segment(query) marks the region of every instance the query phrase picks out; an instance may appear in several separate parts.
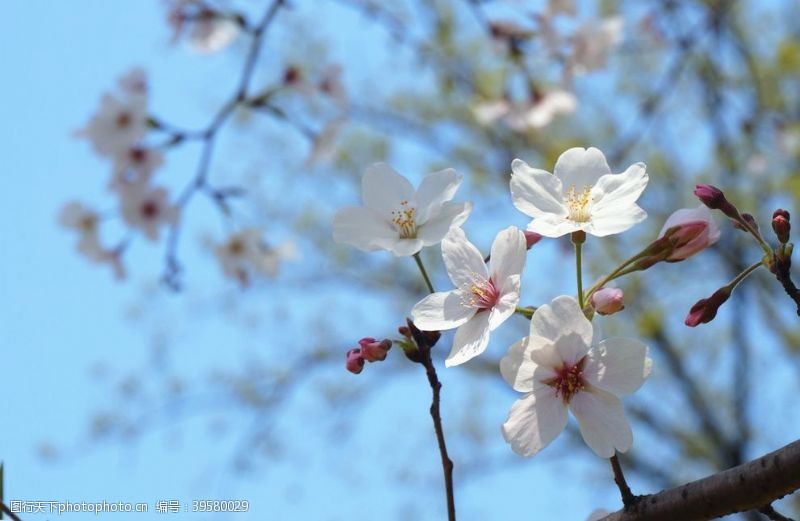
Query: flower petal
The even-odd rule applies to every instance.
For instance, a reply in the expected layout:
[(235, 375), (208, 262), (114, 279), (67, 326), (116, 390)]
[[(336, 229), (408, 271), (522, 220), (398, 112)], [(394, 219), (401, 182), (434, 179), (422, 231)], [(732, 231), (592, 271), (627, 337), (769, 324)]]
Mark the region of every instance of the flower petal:
[(475, 246), (467, 240), (465, 233), (461, 228), (454, 227), (450, 229), (442, 242), (442, 251), (443, 259), (449, 278), (456, 287), (471, 286), (477, 277), (488, 278), (488, 272), (482, 256)]
[(421, 239), (415, 238), (417, 239), (398, 239), (393, 243), (392, 243), (388, 249), (396, 256), (410, 256), (415, 254), (423, 248), (424, 244)]
[(454, 339), (452, 349), (445, 361), (445, 366), (450, 367), (461, 364), (471, 359), (485, 351), (489, 340), (489, 319), (490, 313), (484, 311), (475, 314), (464, 324), (457, 329)]
[(562, 236), (566, 234), (586, 228), (586, 223), (580, 223), (569, 220), (565, 216), (549, 215), (536, 218), (526, 227), (528, 231), (534, 232), (546, 237), (554, 238)]
[(532, 392), (534, 385), (533, 374), (537, 366), (526, 354), (528, 337), (525, 337), (511, 346), (506, 354), (500, 361), (500, 372), (505, 381), (515, 390), (521, 392)]
[(498, 327), (514, 313), (519, 302), (520, 297), (519, 293), (520, 279), (519, 274), (506, 279), (501, 291), (500, 297), (491, 310), (491, 314), (489, 324), (492, 331)]
[(465, 323), (475, 314), (476, 310), (463, 304), (465, 296), (458, 289), (446, 292), (437, 292), (429, 295), (416, 304), (411, 311), (412, 320), (419, 329), (426, 331), (435, 331), (452, 329)]
[(648, 352), (647, 346), (638, 340), (625, 338), (605, 339), (589, 352), (583, 374), (589, 383), (617, 396), (623, 396), (631, 394), (639, 389), (651, 372), (652, 360), (647, 356)]
[(391, 249), (399, 239), (396, 230), (373, 210), (361, 207), (346, 207), (339, 210), (334, 216), (332, 225), (334, 242), (348, 244), (365, 251), (374, 251), (382, 249)]
[(511, 226), (498, 234), (494, 240), (491, 248), (490, 271), (492, 280), (502, 288), (506, 280), (515, 276), (519, 278), (524, 267), (527, 251), (526, 242), (524, 233), (515, 227)]
[(605, 208), (610, 206), (619, 207), (628, 206), (636, 202), (648, 184), (649, 179), (644, 163), (639, 162), (630, 166), (622, 173), (605, 175), (598, 180), (591, 192), (593, 199), (592, 213), (602, 213)]
[(453, 198), (462, 181), (463, 177), (450, 167), (449, 169), (443, 170), (431, 173), (425, 176), (415, 194), (415, 200), (417, 204), (417, 215), (418, 223), (424, 223), (430, 218), (436, 215), (444, 202), (449, 201)]
[[(530, 331), (531, 335), (540, 336), (555, 344), (563, 361), (572, 365), (587, 353), (592, 344), (593, 329), (590, 321), (586, 319), (576, 300), (569, 296), (558, 296), (550, 304), (539, 307), (532, 318)], [(569, 337), (559, 344), (558, 340), (563, 337)]]
[(417, 231), (417, 235), (423, 242), (424, 246), (430, 246), (439, 243), (451, 228), (461, 226), (467, 219), (472, 209), (472, 202), (458, 203), (444, 202), (435, 215), (431, 214), (426, 222), (419, 226)]
[(579, 191), (596, 184), (601, 177), (611, 173), (604, 154), (597, 148), (591, 147), (587, 149), (576, 147), (567, 150), (560, 155), (554, 167), (554, 175), (561, 180), (562, 186), (568, 189), (573, 186)]
[(510, 183), (510, 189), (514, 206), (525, 214), (534, 217), (538, 217), (549, 214), (565, 216), (569, 213), (563, 204), (562, 183), (558, 178), (546, 171), (532, 168), (520, 159), (514, 159), (511, 166), (512, 172)]
[(411, 201), (414, 196), (414, 188), (407, 179), (399, 174), (390, 166), (384, 163), (375, 163), (367, 168), (362, 180), (362, 199), (365, 206), (386, 215), (400, 206), (400, 202), (404, 200)]
[(607, 207), (603, 209), (603, 212), (593, 213), (590, 225), (585, 231), (595, 236), (600, 237), (623, 232), (630, 228), (634, 225), (646, 219), (647, 213), (636, 204), (631, 205), (623, 208), (613, 207)]
[(632, 446), (632, 434), (630, 426), (625, 416), (621, 401), (615, 396), (598, 389), (594, 389), (590, 392), (580, 392), (573, 397), (570, 402), (570, 408), (578, 421), (581, 434), (584, 440), (597, 455), (603, 458), (609, 458), (614, 455), (615, 451), (625, 452)]
[(553, 441), (563, 430), (567, 422), (567, 410), (552, 388), (542, 385), (537, 385), (533, 391), (514, 403), (502, 428), (504, 438), (516, 453), (526, 457), (533, 456)]

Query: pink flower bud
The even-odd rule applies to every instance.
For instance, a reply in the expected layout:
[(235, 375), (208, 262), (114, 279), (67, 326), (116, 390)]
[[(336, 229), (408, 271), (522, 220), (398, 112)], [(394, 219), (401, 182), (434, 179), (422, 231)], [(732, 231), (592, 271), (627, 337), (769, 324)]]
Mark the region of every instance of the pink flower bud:
[(526, 242), (526, 248), (529, 250), (542, 239), (542, 235), (534, 232), (526, 231), (525, 230), (524, 234)]
[(622, 290), (618, 288), (602, 288), (593, 293), (590, 298), (590, 304), (595, 311), (601, 315), (609, 315), (615, 313), (624, 309), (624, 304), (623, 299), (624, 295)]
[(787, 243), (789, 241), (791, 225), (790, 226), (789, 214), (784, 210), (779, 209), (773, 214), (772, 227), (779, 241), (783, 244)]
[(702, 184), (696, 186), (694, 193), (704, 205), (711, 209), (719, 209), (729, 217), (735, 219), (739, 219), (739, 213), (735, 206), (730, 203), (726, 198), (723, 192), (719, 189), (711, 185)]
[(361, 355), (361, 350), (357, 348), (349, 350), (346, 354), (346, 367), (348, 371), (355, 374), (359, 374), (363, 369), (365, 362), (364, 358)]
[(713, 219), (710, 210), (703, 205), (695, 209), (679, 209), (671, 214), (662, 228), (659, 238), (669, 235), (671, 251), (665, 260), (672, 262), (681, 261), (699, 252), (718, 241), (721, 233)]
[(360, 349), (360, 354), (363, 359), (369, 362), (381, 361), (385, 360), (389, 349), (391, 348), (392, 342), (387, 339), (381, 341), (377, 341), (373, 338), (369, 337), (365, 337), (359, 341)]
[(731, 288), (724, 287), (719, 289), (707, 299), (702, 299), (692, 306), (688, 315), (685, 320), (685, 324), (690, 327), (695, 327), (700, 324), (712, 321), (715, 317), (720, 306), (727, 301), (731, 293)]

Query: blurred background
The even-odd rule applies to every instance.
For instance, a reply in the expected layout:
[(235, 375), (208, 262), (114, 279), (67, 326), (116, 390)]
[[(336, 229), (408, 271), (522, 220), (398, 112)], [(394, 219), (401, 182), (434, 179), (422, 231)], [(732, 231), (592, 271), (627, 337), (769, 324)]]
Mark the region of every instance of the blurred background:
[[(641, 201), (650, 218), (625, 234), (586, 243), (586, 280), (595, 280), (653, 239), (673, 209), (698, 206), (691, 190), (698, 181), (718, 185), (768, 233), (772, 211), (781, 206), (793, 213), (800, 188), (800, 20), (797, 1), (738, 1), (292, 0), (117, 0), (29, 1), (6, 4), (7, 26), (0, 34), (2, 85), (3, 256), (0, 268), (0, 394), (3, 406), (0, 448), (8, 500), (148, 502), (150, 514), (102, 514), (153, 518), (156, 500), (248, 500), (247, 514), (169, 514), (192, 519), (443, 519), (445, 511), (440, 462), (428, 411), (431, 396), (423, 370), (393, 349), (384, 363), (370, 364), (357, 377), (344, 370), (344, 353), (365, 336), (394, 338), (410, 309), (427, 292), (412, 259), (361, 251), (332, 243), (330, 221), (339, 206), (360, 204), (360, 178), (367, 164), (385, 160), (417, 185), (425, 173), (451, 166), (466, 176), (455, 200), (475, 202), (464, 229), (484, 253), (498, 230), (529, 221), (511, 205), (508, 182), (513, 157), (550, 171), (559, 153), (572, 146), (600, 147), (615, 173), (640, 160), (647, 163), (651, 181)], [(765, 269), (748, 278), (712, 323), (691, 330), (682, 324), (690, 307), (761, 257), (761, 250), (746, 236), (718, 218), (723, 234), (717, 246), (679, 265), (661, 265), (618, 282), (627, 297), (624, 313), (598, 318), (606, 335), (632, 335), (647, 341), (654, 359), (654, 373), (641, 392), (625, 401), (636, 440), (621, 460), (634, 493), (649, 493), (741, 463), (798, 439), (800, 336), (793, 304)], [(443, 385), (442, 414), (454, 468), (459, 519), (585, 519), (593, 509), (621, 507), (609, 466), (582, 443), (575, 424), (535, 459), (518, 458), (503, 441), (499, 429), (517, 395), (501, 380), (497, 362), (528, 329), (527, 319), (515, 315), (493, 337), (485, 355), (457, 368), (443, 369), (453, 333), (445, 334), (433, 354)], [(530, 251), (522, 285), (522, 305), (538, 305), (575, 291), (571, 244), (565, 238), (541, 241)], [(134, 150), (122, 159), (108, 156), (121, 104), (139, 118)], [(438, 246), (421, 252), (436, 288), (448, 286)], [(142, 197), (161, 207), (153, 223), (129, 211)], [(796, 494), (775, 504), (786, 516), (800, 513)], [(144, 183), (146, 194), (114, 185)]]

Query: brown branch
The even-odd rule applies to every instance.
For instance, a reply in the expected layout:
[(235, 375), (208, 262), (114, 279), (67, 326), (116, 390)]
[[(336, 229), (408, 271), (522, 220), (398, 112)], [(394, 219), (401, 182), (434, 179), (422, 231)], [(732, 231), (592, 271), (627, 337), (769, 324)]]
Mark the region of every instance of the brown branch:
[(706, 520), (743, 511), (764, 509), (766, 505), (800, 488), (800, 439), (778, 450), (746, 463), (695, 481), (651, 495), (643, 496), (634, 504), (603, 518), (602, 521), (672, 521), (678, 519), (683, 521)]
[(790, 272), (791, 268), (791, 258), (787, 256), (775, 254), (770, 269), (782, 286), (787, 295), (796, 303), (798, 316), (800, 316), (800, 292), (792, 280)]
[(21, 519), (14, 513), (11, 510), (4, 502), (0, 502), (0, 511), (1, 513), (6, 515), (13, 521), (21, 521)]
[(620, 491), (623, 502), (623, 504), (627, 507), (633, 504), (636, 500), (636, 499), (627, 483), (618, 458), (617, 453), (609, 459), (610, 461), (614, 476), (614, 480)]
[(432, 390), (432, 402), (430, 408), (430, 414), (432, 418), (439, 448), (443, 469), (447, 501), (448, 521), (456, 521), (453, 479), (453, 469), (454, 465), (447, 452), (440, 411), (440, 391), (442, 386), (439, 380), (433, 363), (430, 354), (430, 348), (424, 348), (419, 350), (422, 354), (422, 359), (421, 363), (425, 367), (428, 380)]
[(766, 516), (771, 520), (776, 521), (793, 521), (791, 518), (784, 516), (776, 511), (771, 505), (768, 505), (758, 511)]

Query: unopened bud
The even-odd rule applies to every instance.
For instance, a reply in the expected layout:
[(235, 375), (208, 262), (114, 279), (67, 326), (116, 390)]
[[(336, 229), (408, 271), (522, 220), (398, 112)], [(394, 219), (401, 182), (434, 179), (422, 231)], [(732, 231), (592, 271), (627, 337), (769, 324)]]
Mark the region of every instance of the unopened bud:
[(361, 350), (358, 348), (347, 351), (346, 356), (346, 366), (347, 370), (354, 374), (358, 374), (362, 371), (365, 364), (365, 360), (361, 355)]
[[(791, 225), (788, 217), (786, 217), (776, 211), (776, 212), (772, 220), (772, 228), (776, 235), (780, 243), (784, 244), (789, 241)], [(788, 212), (785, 212), (788, 216)]]
[(702, 184), (696, 186), (694, 193), (704, 205), (711, 209), (717, 209), (721, 211), (730, 218), (737, 219), (741, 216), (735, 206), (730, 203), (726, 198), (723, 192), (719, 189), (711, 185)]
[(535, 232), (525, 231), (524, 234), (526, 242), (526, 248), (529, 250), (542, 239), (543, 236)]
[(695, 209), (679, 209), (670, 215), (662, 228), (659, 237), (669, 240), (669, 252), (666, 258), (667, 262), (676, 262), (684, 260), (718, 241), (720, 237), (720, 231), (713, 219), (710, 210), (702, 205)]
[(790, 220), (790, 215), (788, 211), (778, 208), (773, 214), (773, 218), (780, 216), (784, 217), (786, 220)]
[(385, 339), (381, 341), (377, 341), (373, 338), (367, 337), (362, 339), (359, 341), (360, 349), (360, 354), (364, 360), (370, 362), (381, 361), (385, 360), (388, 352), (392, 345), (391, 340)]
[(699, 300), (690, 310), (689, 314), (685, 320), (685, 324), (690, 327), (695, 327), (700, 324), (709, 322), (713, 320), (722, 304), (727, 301), (731, 294), (731, 289), (727, 285), (714, 292), (709, 298)]
[(618, 288), (601, 288), (592, 294), (590, 298), (590, 303), (593, 309), (600, 315), (609, 315), (615, 313), (624, 309), (624, 303), (623, 301), (624, 295), (622, 290)]

